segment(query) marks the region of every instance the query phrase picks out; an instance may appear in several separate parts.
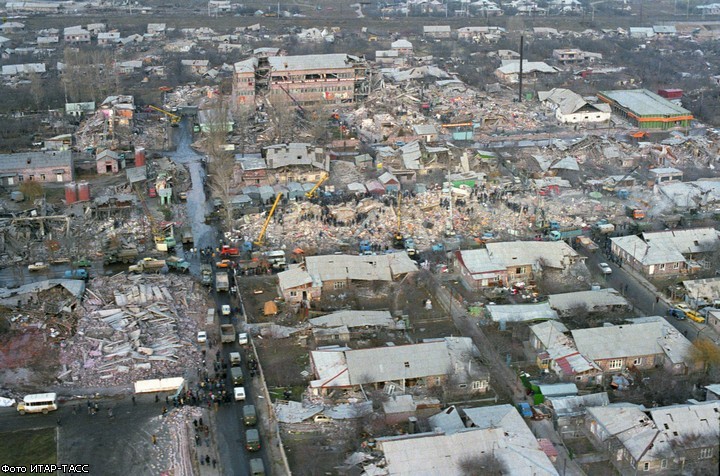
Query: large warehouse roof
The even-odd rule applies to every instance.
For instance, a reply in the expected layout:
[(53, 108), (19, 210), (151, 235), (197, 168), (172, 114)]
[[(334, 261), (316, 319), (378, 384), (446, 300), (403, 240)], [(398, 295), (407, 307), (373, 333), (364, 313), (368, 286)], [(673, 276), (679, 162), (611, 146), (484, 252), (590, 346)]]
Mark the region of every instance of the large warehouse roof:
[(690, 115), (691, 112), (667, 100), (656, 94), (644, 89), (637, 90), (623, 90), (601, 91), (600, 95), (614, 102), (619, 106), (624, 108), (638, 116), (663, 116)]

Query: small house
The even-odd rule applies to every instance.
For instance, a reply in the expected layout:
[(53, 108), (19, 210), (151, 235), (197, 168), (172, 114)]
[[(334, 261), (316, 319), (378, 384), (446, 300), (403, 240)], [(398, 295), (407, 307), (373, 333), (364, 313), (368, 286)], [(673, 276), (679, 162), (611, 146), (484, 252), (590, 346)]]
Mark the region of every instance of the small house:
[(124, 156), (122, 156), (116, 151), (108, 149), (104, 149), (96, 154), (96, 169), (98, 174), (114, 174), (125, 168), (126, 165)]

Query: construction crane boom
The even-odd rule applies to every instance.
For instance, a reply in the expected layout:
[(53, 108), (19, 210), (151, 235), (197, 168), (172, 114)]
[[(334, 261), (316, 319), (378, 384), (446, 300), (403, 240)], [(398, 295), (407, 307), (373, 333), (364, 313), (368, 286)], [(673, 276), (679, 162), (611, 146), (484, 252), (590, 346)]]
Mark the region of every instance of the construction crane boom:
[(171, 126), (176, 127), (179, 123), (181, 119), (181, 117), (177, 115), (158, 107), (151, 105), (149, 105), (150, 108), (166, 115), (170, 118), (170, 122)]
[(301, 105), (290, 93), (281, 83), (274, 83), (279, 86), (292, 101), (296, 107), (297, 107), (299, 112), (304, 115), (305, 114), (305, 110), (304, 109)]
[(323, 174), (316, 184), (314, 185), (312, 189), (307, 192), (305, 194), (307, 198), (312, 198), (316, 195), (319, 188), (329, 177), (328, 173), (323, 173)]
[(271, 219), (283, 195), (282, 193), (278, 193), (274, 203), (267, 216), (257, 240), (254, 241), (254, 244), (258, 246), (264, 246), (264, 239), (266, 231), (269, 225)]

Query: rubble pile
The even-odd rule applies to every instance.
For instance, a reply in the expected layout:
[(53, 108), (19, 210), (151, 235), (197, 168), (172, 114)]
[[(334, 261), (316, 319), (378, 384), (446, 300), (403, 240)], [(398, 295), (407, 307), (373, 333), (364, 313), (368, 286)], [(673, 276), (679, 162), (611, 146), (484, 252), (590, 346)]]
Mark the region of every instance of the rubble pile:
[(61, 359), (64, 369), (59, 377), (69, 383), (88, 386), (124, 385), (139, 379), (167, 377), (184, 373), (184, 369), (193, 368), (199, 357), (199, 352), (192, 343), (197, 324), (190, 309), (206, 308), (205, 294), (196, 289), (191, 277), (174, 275), (154, 276), (145, 275), (131, 276), (122, 273), (108, 278), (94, 278), (89, 284), (83, 305), (84, 315), (79, 319), (76, 336), (64, 343)]

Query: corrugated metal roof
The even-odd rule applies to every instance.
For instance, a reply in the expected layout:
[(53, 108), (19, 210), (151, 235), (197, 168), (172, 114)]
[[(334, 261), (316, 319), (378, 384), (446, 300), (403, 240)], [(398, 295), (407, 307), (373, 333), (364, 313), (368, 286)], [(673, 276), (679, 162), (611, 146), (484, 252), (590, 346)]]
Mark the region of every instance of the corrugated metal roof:
[(639, 116), (659, 116), (657, 117), (680, 115), (691, 115), (691, 112), (679, 106), (656, 94), (644, 89), (637, 90), (620, 90), (602, 91), (599, 93)]
[(351, 384), (360, 384), (418, 378), (432, 376), (447, 375), (451, 370), (451, 362), (446, 342), (444, 341), (408, 345), (354, 350), (345, 353)]
[(672, 328), (665, 322), (657, 321), (634, 324), (571, 330), (578, 351), (594, 361), (608, 359), (652, 355), (664, 353), (658, 341)]
[(558, 319), (558, 313), (550, 307), (549, 303), (544, 302), (542, 303), (527, 304), (495, 305), (488, 305), (486, 308), (491, 318), (495, 322), (523, 322), (553, 319)]
[(389, 311), (355, 310), (342, 310), (308, 320), (312, 326), (321, 327), (336, 327), (344, 325), (350, 328), (369, 326), (394, 327), (394, 321)]

